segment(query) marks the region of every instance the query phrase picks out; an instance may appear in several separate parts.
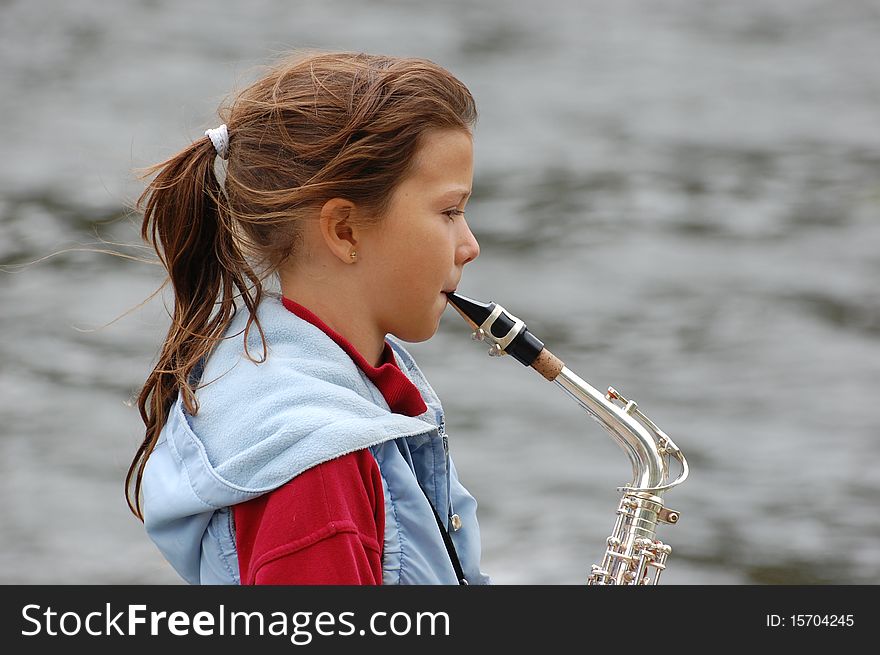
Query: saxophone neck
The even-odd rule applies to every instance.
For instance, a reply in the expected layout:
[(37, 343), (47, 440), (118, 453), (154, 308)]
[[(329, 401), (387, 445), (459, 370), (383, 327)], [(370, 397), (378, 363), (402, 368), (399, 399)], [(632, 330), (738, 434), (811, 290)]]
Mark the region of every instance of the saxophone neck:
[[(524, 322), (494, 302), (484, 303), (453, 292), (447, 292), (447, 300), (473, 329), (473, 339), (489, 343), (490, 356), (510, 355), (524, 365), (533, 367), (548, 380), (556, 382), (586, 410), (612, 437), (629, 457), (633, 470), (633, 482), (627, 489), (658, 494), (684, 481), (687, 476), (687, 464), (682, 453), (662, 431), (639, 410), (635, 402), (628, 400), (611, 388), (603, 395), (567, 368), (563, 361), (546, 349), (541, 341), (530, 332)], [(675, 481), (669, 482), (668, 460), (670, 456), (678, 460), (682, 472)]]
[(613, 398), (601, 393), (565, 366), (554, 381), (561, 387), (611, 436), (613, 441), (625, 452), (632, 466), (633, 478), (630, 487), (633, 489), (649, 491), (656, 494), (663, 490), (659, 488), (666, 483), (668, 468), (666, 461), (653, 434), (623, 407), (615, 403)]

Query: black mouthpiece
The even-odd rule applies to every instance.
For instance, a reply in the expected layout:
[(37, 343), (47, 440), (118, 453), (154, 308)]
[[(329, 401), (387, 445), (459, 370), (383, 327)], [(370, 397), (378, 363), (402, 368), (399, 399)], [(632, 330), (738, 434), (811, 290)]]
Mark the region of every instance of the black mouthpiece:
[[(477, 301), (454, 292), (447, 292), (446, 295), (449, 302), (458, 312), (475, 330), (480, 327), (497, 307), (497, 303), (493, 302), (485, 303)], [(524, 324), (519, 332), (503, 351), (529, 367), (544, 348), (544, 344), (527, 330)], [(500, 314), (489, 327), (489, 332), (497, 339), (502, 339), (515, 327), (517, 319), (509, 314), (503, 308)]]
[(495, 306), (495, 302), (485, 303), (479, 302), (454, 292), (445, 292), (449, 302), (465, 319), (472, 323), (474, 328), (478, 327), (488, 318)]

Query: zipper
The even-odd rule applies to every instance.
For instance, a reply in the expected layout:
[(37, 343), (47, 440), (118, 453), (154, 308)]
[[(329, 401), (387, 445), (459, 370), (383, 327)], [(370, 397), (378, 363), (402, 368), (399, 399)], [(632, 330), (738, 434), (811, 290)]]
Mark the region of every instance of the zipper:
[(451, 474), (449, 458), (448, 437), (445, 431), (445, 416), (441, 414), (439, 418), (438, 432), (441, 437), (445, 457), (446, 477), (447, 511), (448, 520), (454, 532), (461, 528), (461, 521), (459, 516), (455, 513), (452, 501), (451, 492)]

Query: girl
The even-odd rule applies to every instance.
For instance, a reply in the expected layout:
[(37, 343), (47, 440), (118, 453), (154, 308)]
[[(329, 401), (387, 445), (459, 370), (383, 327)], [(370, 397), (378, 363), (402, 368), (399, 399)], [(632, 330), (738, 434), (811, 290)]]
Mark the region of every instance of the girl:
[[(139, 408), (147, 430), (125, 479), (128, 503), (162, 553), (186, 581), (195, 584), (469, 584), (490, 582), (480, 570), (480, 540), (475, 501), (460, 483), (449, 453), (441, 403), (401, 342), (430, 339), (466, 264), (478, 256), (480, 249), (463, 216), (473, 177), (472, 129), (477, 116), (472, 96), (460, 81), (430, 61), (336, 52), (281, 60), (221, 112), (226, 122), (147, 174), (157, 174), (138, 201), (144, 214), (142, 236), (157, 250), (175, 293), (172, 322), (157, 363), (139, 396)], [(225, 160), (225, 181), (215, 175), (215, 157)], [(270, 276), (280, 284), (280, 295), (263, 286)]]

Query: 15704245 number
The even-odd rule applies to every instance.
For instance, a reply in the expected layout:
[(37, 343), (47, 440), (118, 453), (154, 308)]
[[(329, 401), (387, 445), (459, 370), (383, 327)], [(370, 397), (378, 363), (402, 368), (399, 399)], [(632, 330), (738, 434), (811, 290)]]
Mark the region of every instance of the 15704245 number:
[(810, 626), (823, 627), (852, 627), (854, 624), (854, 615), (850, 614), (794, 614), (790, 616), (791, 627), (806, 627)]

